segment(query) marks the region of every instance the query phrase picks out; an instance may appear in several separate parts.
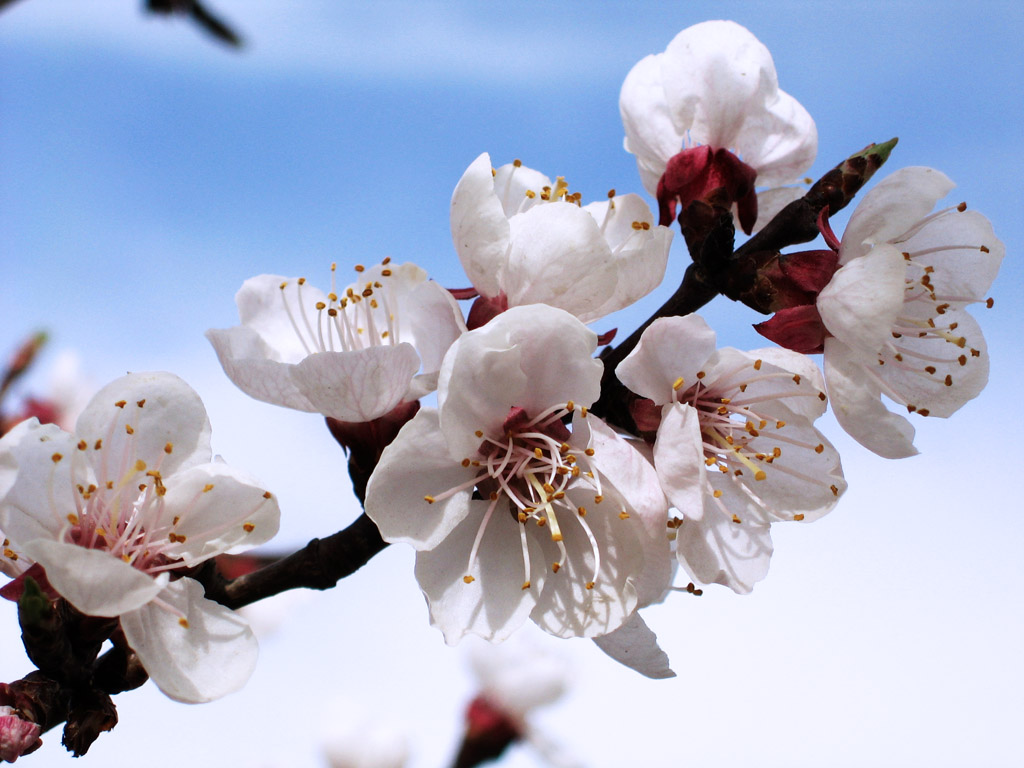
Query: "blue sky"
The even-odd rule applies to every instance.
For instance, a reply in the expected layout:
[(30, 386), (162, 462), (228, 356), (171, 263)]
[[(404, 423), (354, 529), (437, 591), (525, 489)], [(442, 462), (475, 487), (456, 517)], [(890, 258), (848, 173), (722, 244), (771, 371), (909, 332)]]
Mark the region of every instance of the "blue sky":
[[(889, 2), (375, 3), (218, 0), (215, 5), (251, 42), (241, 55), (225, 51), (184, 23), (142, 17), (134, 0), (20, 0), (0, 15), (0, 244), (5, 276), (0, 307), (0, 349), (11, 349), (24, 333), (45, 326), (57, 347), (75, 349), (97, 386), (129, 370), (168, 369), (186, 378), (208, 402), (217, 452), (257, 475), (283, 499), (283, 541), (296, 545), (354, 518), (340, 455), (316, 418), (249, 401), (224, 378), (202, 331), (235, 324), (234, 292), (250, 276), (268, 271), (325, 281), (330, 261), (414, 260), (448, 287), (467, 284), (451, 248), (447, 214), (451, 191), (465, 167), (484, 150), (499, 164), (516, 157), (551, 176), (564, 175), (586, 200), (641, 189), (633, 160), (622, 149), (616, 96), (624, 75), (641, 56), (662, 50), (677, 30), (707, 18), (732, 18), (750, 28), (774, 54), (781, 86), (800, 100), (817, 121), (820, 143), (814, 177), (871, 141), (901, 138), (887, 168), (931, 164), (959, 183), (951, 197), (987, 214), (1008, 249), (990, 310), (979, 310), (993, 360), (990, 387), (948, 422), (917, 420), (921, 456), (901, 462), (877, 460), (828, 427), (840, 447), (851, 489), (835, 512), (818, 523), (778, 531), (771, 574), (748, 598), (710, 589), (700, 600), (679, 596), (649, 614), (681, 676), (670, 682), (641, 681), (582, 643), (563, 643), (578, 666), (575, 692), (541, 724), (588, 766), (649, 765), (1011, 765), (1023, 701), (1021, 584), (1024, 532), (1012, 458), (1020, 417), (1022, 285), (1021, 140), (1024, 12), (1018, 2)], [(264, 647), (262, 664), (249, 688), (221, 703), (189, 709), (147, 689), (118, 698), (122, 724), (94, 746), (94, 763), (119, 764), (168, 733), (194, 746), (193, 765), (317, 765), (312, 720), (328, 693), (345, 692), (412, 733), (416, 766), (439, 765), (457, 737), (455, 720), (470, 687), (458, 652), (447, 649), (428, 624), (407, 551), (394, 546), (332, 594), (314, 595)], [(753, 313), (720, 298), (704, 312), (725, 345), (761, 347)], [(672, 290), (669, 281), (660, 292), (607, 322), (628, 331)], [(14, 679), (28, 670), (11, 637), (1, 637), (0, 679)], [(35, 764), (66, 763), (53, 734)], [(680, 275), (688, 258), (677, 242), (669, 269)], [(177, 750), (146, 758), (156, 767), (179, 762)], [(536, 757), (523, 750), (508, 765), (533, 765)], [(0, 619), (14, 628), (12, 611), (0, 605)]]

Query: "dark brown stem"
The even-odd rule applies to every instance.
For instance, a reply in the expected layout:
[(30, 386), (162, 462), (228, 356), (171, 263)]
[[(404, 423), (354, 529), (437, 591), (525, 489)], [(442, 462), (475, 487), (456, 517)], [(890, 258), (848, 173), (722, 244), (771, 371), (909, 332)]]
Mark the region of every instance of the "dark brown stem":
[(235, 609), (291, 589), (302, 588), (325, 590), (334, 587), (340, 579), (351, 575), (387, 546), (374, 523), (363, 513), (350, 526), (324, 539), (313, 539), (302, 549), (254, 572), (229, 580), (222, 578), (211, 561), (194, 577), (205, 585), (207, 597), (231, 609)]

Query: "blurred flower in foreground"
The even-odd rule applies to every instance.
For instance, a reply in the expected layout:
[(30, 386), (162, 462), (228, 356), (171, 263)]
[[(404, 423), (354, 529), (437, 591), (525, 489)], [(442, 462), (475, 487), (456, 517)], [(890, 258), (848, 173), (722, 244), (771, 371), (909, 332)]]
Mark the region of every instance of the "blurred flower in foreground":
[(330, 768), (402, 768), (409, 760), (408, 735), (382, 717), (375, 718), (367, 713), (365, 707), (353, 701), (336, 700), (326, 707), (326, 718), (329, 722), (324, 728), (324, 734), (321, 740), (321, 752)]
[(31, 753), (42, 744), (40, 737), (41, 729), (38, 724), (23, 720), (11, 706), (0, 705), (0, 761), (14, 763), (18, 757)]
[[(666, 509), (632, 505), (633, 488), (625, 477), (615, 486), (604, 473), (604, 461), (616, 461), (615, 451), (596, 450), (590, 436), (604, 425), (586, 412), (599, 393), (603, 365), (593, 358), (597, 336), (567, 312), (549, 306), (515, 307), (461, 337), (446, 354), (439, 381), (437, 410), (421, 409), (385, 451), (369, 482), (365, 508), (387, 541), (410, 543), (417, 551), (416, 575), (429, 604), (432, 620), (452, 644), (469, 632), (493, 640), (505, 639), (529, 617), (552, 635), (594, 637), (612, 632), (634, 613), (647, 564), (661, 572), (669, 550), (664, 531)], [(608, 440), (630, 447), (606, 427)], [(646, 489), (637, 486), (636, 497), (646, 499)], [(571, 416), (571, 431), (563, 421)]]
[(813, 119), (795, 99), (779, 89), (775, 67), (768, 49), (743, 27), (731, 21), (708, 21), (689, 27), (678, 34), (663, 53), (648, 56), (636, 64), (624, 80), (620, 95), (620, 110), (626, 134), (624, 148), (635, 155), (644, 187), (659, 200), (661, 225), (669, 225), (675, 217), (677, 204), (684, 207), (721, 187), (737, 207), (742, 230), (749, 233), (803, 193), (797, 188), (770, 189), (757, 195), (753, 186), (776, 187), (795, 182), (813, 163), (817, 149), (817, 132)]
[(171, 572), (189, 568), (223, 552), (240, 551), (266, 542), (277, 532), (279, 512), (276, 500), (244, 474), (211, 460), (209, 421), (199, 396), (182, 380), (166, 372), (126, 375), (103, 388), (82, 412), (74, 435), (33, 419), (20, 424), (0, 441), (0, 524), (16, 551), (24, 552), (43, 568), (50, 586), (80, 611), (91, 616), (118, 617), (125, 637), (154, 681), (169, 697), (188, 702), (210, 701), (243, 686), (251, 673), (257, 656), (256, 640), (246, 623), (233, 612), (205, 598), (202, 585), (189, 578), (170, 579)]
[(535, 710), (553, 703), (564, 695), (569, 685), (570, 667), (567, 659), (526, 634), (521, 633), (500, 644), (475, 643), (469, 646), (470, 666), (477, 680), (479, 691), (466, 709), (466, 729), (455, 764), (456, 768), (474, 766), (499, 757), (513, 744), (521, 742), (533, 747), (548, 765), (567, 766), (577, 764), (565, 754), (565, 745), (555, 743), (530, 721), (530, 714)]
[(493, 170), (489, 154), (483, 153), (470, 165), (454, 190), (451, 203), (451, 230), (456, 252), (475, 290), (461, 297), (479, 296), (470, 312), (468, 326), (475, 329), (508, 307), (542, 303), (562, 309), (589, 323), (633, 303), (657, 287), (664, 277), (672, 231), (655, 225), (648, 207), (638, 195), (609, 196), (608, 200), (581, 206), (579, 194), (570, 193), (563, 177), (555, 182), (516, 161)]
[(228, 377), (248, 395), (265, 402), (324, 415), (345, 422), (367, 422), (384, 415), (406, 400), (416, 400), (435, 389), (438, 369), (447, 347), (466, 329), (458, 306), (447, 291), (428, 279), (424, 271), (412, 263), (394, 265), (387, 259), (371, 268), (355, 267), (359, 279), (339, 293), (332, 264), (330, 293), (325, 294), (302, 279), (263, 274), (246, 281), (236, 296), (241, 325), (226, 330), (210, 329), (207, 334)]
[(615, 371), (625, 385), (649, 400), (639, 401), (635, 410), (637, 424), (646, 435), (656, 432), (652, 458), (663, 490), (683, 518), (675, 520), (677, 555), (682, 566), (697, 582), (725, 584), (737, 592), (747, 592), (766, 575), (772, 550), (770, 523), (779, 521), (816, 519), (831, 510), (846, 487), (837, 451), (812, 424), (826, 409), (821, 374), (808, 357), (778, 347), (744, 352), (730, 348), (717, 349), (714, 331), (698, 316), (659, 318), (645, 331), (639, 344)]

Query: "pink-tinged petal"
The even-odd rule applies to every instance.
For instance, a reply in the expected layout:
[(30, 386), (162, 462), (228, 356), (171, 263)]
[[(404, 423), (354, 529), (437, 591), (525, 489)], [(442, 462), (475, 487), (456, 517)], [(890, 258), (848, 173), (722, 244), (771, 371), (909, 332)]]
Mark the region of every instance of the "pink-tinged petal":
[[(400, 430), (397, 437), (385, 450), (367, 485), (365, 511), (378, 527), (383, 538), (391, 543), (404, 542), (419, 550), (432, 549), (438, 546), (469, 513), (472, 507), (484, 502), (471, 502), (472, 486), (445, 496), (446, 491), (463, 485), (474, 478), (477, 470), (452, 460), (439, 425), (437, 410), (423, 409)], [(425, 501), (425, 494), (437, 497), (433, 503)]]
[(690, 315), (683, 317), (669, 317), (656, 319), (644, 332), (638, 345), (616, 368), (616, 374), (625, 385), (638, 394), (651, 400), (660, 405), (674, 400), (674, 386), (679, 378), (684, 379), (680, 386), (690, 386), (696, 382), (696, 375), (706, 363), (715, 349), (715, 333), (702, 318), (696, 315)]
[(875, 453), (886, 458), (901, 458), (917, 454), (917, 449), (913, 446), (914, 429), (907, 419), (887, 410), (880, 398), (882, 387), (877, 374), (871, 366), (877, 367), (877, 360), (868, 360), (836, 338), (826, 339), (824, 362), (824, 372), (833, 411), (841, 427), (859, 443)]
[(274, 360), (277, 355), (253, 329), (243, 326), (238, 326), (230, 329), (210, 329), (205, 333), (214, 348), (225, 374), (235, 385), (249, 396), (261, 401), (306, 412), (317, 412), (315, 406), (301, 393), (292, 376), (293, 364)]
[[(103, 450), (89, 451), (98, 475), (111, 480), (116, 468), (103, 466), (107, 456), (114, 461), (130, 456), (130, 463), (140, 460), (150, 467), (159, 467), (163, 475), (211, 461), (210, 439), (211, 427), (203, 404), (197, 393), (179, 377), (167, 372), (129, 374), (110, 383), (96, 394), (79, 418), (75, 433), (90, 446), (102, 439)], [(169, 444), (174, 448), (169, 453), (166, 449)]]
[(1005, 253), (1005, 246), (995, 235), (991, 224), (986, 217), (976, 211), (953, 208), (941, 213), (907, 238), (893, 242), (895, 246), (912, 255), (913, 265), (922, 270), (931, 267), (930, 280), (935, 294), (954, 304), (984, 300), (996, 276)]
[(676, 130), (669, 112), (662, 80), (662, 54), (648, 55), (636, 64), (627, 75), (620, 92), (619, 107), (626, 135), (624, 142), (626, 151), (636, 155), (638, 166), (644, 187), (653, 197), (656, 193), (658, 181), (664, 172), (667, 161), (683, 148), (683, 135)]
[(84, 463), (76, 454), (80, 453), (75, 437), (52, 424), (40, 425), (37, 419), (32, 418), (17, 425), (0, 440), (0, 527), (17, 545), (40, 538), (55, 539), (68, 523), (67, 516), (75, 513), (75, 484), (87, 479)]
[(315, 306), (317, 302), (327, 302), (326, 294), (303, 279), (264, 274), (246, 280), (235, 296), (241, 324), (256, 332), (272, 352), (270, 359), (286, 363), (296, 363), (310, 352), (307, 321), (315, 317)]
[(609, 246), (592, 216), (574, 204), (555, 202), (535, 207), (510, 219), (510, 243), (507, 266), (500, 282), (511, 306), (544, 303), (580, 316), (596, 311), (614, 294), (617, 272)]
[(773, 549), (769, 526), (752, 523), (734, 523), (727, 515), (709, 512), (702, 521), (685, 520), (677, 531), (677, 553), (681, 566), (695, 581), (706, 584), (715, 583), (721, 584), (740, 594), (750, 593), (755, 583), (767, 574)]
[(387, 413), (402, 401), (409, 389), (410, 382), (421, 365), (415, 349), (411, 344), (403, 342), (392, 346), (370, 347), (349, 352), (321, 352), (309, 356), (291, 369), (295, 385), (314, 407), (316, 411), (341, 421), (360, 422), (370, 421)]
[(662, 58), (662, 81), (674, 125), (680, 134), (690, 132), (692, 142), (720, 148), (734, 148), (745, 154), (752, 148), (739, 144), (749, 115), (764, 109), (765, 103), (774, 97), (779, 89), (774, 64), (767, 48), (745, 28), (731, 21), (707, 21), (682, 30), (669, 44)]
[(18, 714), (16, 710), (9, 706), (0, 706), (0, 761), (13, 763), (20, 757), (35, 751), (42, 743), (40, 739), (41, 728), (39, 724), (22, 719)]
[(509, 241), (509, 226), (508, 219), (496, 194), (490, 156), (484, 152), (469, 166), (456, 186), (451, 201), (450, 224), (454, 246), (464, 270), (475, 288), (484, 296), (496, 296), (500, 291), (500, 282), (505, 264)]
[(832, 335), (864, 354), (870, 355), (880, 352), (891, 339), (891, 332), (904, 301), (906, 262), (899, 248), (884, 244), (873, 247), (868, 254), (841, 267), (820, 294), (816, 303), (822, 320)]
[(93, 616), (114, 617), (141, 607), (155, 598), (167, 584), (168, 576), (164, 574), (154, 578), (105, 551), (85, 548), (78, 545), (40, 538), (22, 544), (23, 552), (45, 568), (48, 581), (58, 592), (81, 612)]
[(178, 473), (166, 479), (163, 516), (166, 523), (177, 520), (171, 529), (177, 540), (163, 550), (171, 558), (182, 558), (190, 567), (218, 554), (239, 552), (266, 543), (278, 532), (280, 512), (277, 500), (245, 473), (221, 463), (212, 463)]
[[(535, 564), (531, 575), (532, 587), (523, 590), (524, 564), (520, 541), (520, 525), (506, 508), (496, 509), (488, 521), (473, 564), (469, 565), (469, 558), (483, 518), (484, 502), (475, 502), (473, 514), (465, 518), (434, 550), (418, 552), (416, 560), (416, 577), (428, 602), (432, 623), (441, 630), (450, 646), (467, 634), (474, 634), (493, 641), (504, 640), (527, 619), (546, 577), (543, 558), (533, 536), (527, 537), (531, 561)], [(471, 576), (473, 581), (466, 582), (466, 576)]]
[(871, 245), (893, 240), (907, 232), (912, 226), (931, 212), (936, 202), (946, 196), (956, 186), (949, 178), (935, 169), (924, 167), (909, 167), (898, 170), (881, 181), (865, 195), (852, 214), (843, 236), (840, 254), (840, 263), (845, 264), (867, 253)]
[(616, 630), (606, 635), (593, 639), (598, 647), (613, 659), (651, 679), (663, 679), (675, 677), (676, 673), (671, 668), (668, 656), (658, 645), (657, 636), (646, 624), (638, 613), (634, 613), (625, 623)]
[(249, 680), (259, 655), (257, 640), (245, 620), (236, 613), (205, 598), (202, 585), (187, 577), (167, 585), (160, 595), (159, 600), (122, 616), (121, 623), (126, 638), (154, 683), (170, 698), (187, 703), (202, 703), (214, 700), (239, 689)]
[(898, 393), (902, 402), (930, 416), (947, 417), (979, 394), (988, 382), (989, 370), (989, 358), (985, 341), (978, 323), (966, 310), (949, 309), (941, 317), (942, 321), (956, 325), (952, 339), (965, 339), (963, 348), (953, 341), (937, 336), (920, 337), (907, 335), (893, 342), (902, 359), (896, 359), (892, 353), (885, 355), (885, 365), (879, 367), (876, 373), (889, 389)]
[[(644, 553), (640, 541), (647, 536), (642, 523), (631, 516), (619, 516), (625, 510), (624, 499), (608, 492), (599, 506), (592, 495), (583, 490), (571, 490), (568, 495), (574, 506), (585, 506), (588, 511), (584, 519), (571, 512), (557, 515), (564, 536), (565, 558), (557, 572), (552, 572), (553, 565), (562, 559), (561, 551), (548, 534), (538, 531), (542, 553), (539, 560), (534, 561), (534, 571), (547, 570), (546, 577), (530, 617), (543, 629), (559, 637), (595, 637), (609, 633), (621, 626), (638, 607), (635, 579), (642, 569)], [(601, 563), (595, 563), (595, 548), (583, 528), (584, 520), (595, 540)]]
[(452, 457), (457, 460), (475, 454), (480, 445), (479, 431), (491, 437), (502, 436), (504, 422), (511, 408), (520, 407), (533, 417), (551, 407), (572, 400), (576, 405), (589, 406), (598, 398), (603, 365), (592, 357), (596, 347), (597, 335), (567, 312), (545, 305), (512, 307), (485, 326), (465, 334), (453, 344), (443, 363), (438, 386), (440, 421)]
[(708, 491), (705, 469), (705, 459), (698, 412), (688, 405), (672, 404), (664, 408), (662, 421), (654, 447), (654, 462), (661, 485), (670, 504), (686, 519), (698, 520), (704, 515), (704, 497)]

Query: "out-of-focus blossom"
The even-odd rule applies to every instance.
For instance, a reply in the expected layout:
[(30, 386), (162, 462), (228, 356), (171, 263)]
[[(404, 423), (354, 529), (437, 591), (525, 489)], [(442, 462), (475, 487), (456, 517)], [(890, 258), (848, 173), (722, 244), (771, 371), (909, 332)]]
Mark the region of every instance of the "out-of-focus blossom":
[(17, 758), (30, 753), (39, 747), (42, 743), (40, 739), (41, 728), (38, 724), (22, 719), (14, 709), (9, 706), (0, 705), (0, 761), (14, 763)]
[(256, 399), (302, 411), (318, 413), (345, 422), (367, 422), (384, 415), (406, 400), (416, 400), (434, 389), (439, 365), (449, 345), (466, 329), (457, 305), (448, 292), (427, 278), (426, 273), (413, 263), (395, 264), (388, 259), (370, 268), (356, 267), (359, 280), (340, 291), (336, 288), (334, 264), (331, 270), (331, 290), (326, 294), (301, 279), (262, 274), (246, 281), (235, 297), (242, 325), (223, 330), (212, 329), (206, 332), (228, 377), (242, 390)]
[(831, 509), (846, 486), (837, 452), (812, 423), (826, 408), (821, 375), (808, 357), (777, 348), (743, 352), (730, 348), (715, 349), (715, 334), (699, 316), (658, 318), (644, 333), (639, 344), (615, 371), (625, 385), (646, 399), (635, 410), (639, 427), (649, 433), (657, 430), (652, 457), (663, 491), (682, 517), (675, 520), (677, 554), (681, 565), (697, 582), (725, 584), (737, 592), (747, 592), (766, 574), (772, 550), (769, 528), (772, 522), (816, 519)]
[[(663, 53), (647, 56), (635, 65), (625, 79), (620, 94), (620, 110), (626, 134), (624, 148), (635, 155), (644, 187), (659, 200), (661, 225), (672, 223), (678, 204), (684, 206), (717, 188), (724, 188), (738, 208), (740, 224), (747, 233), (761, 226), (787, 203), (803, 194), (800, 189), (779, 187), (797, 181), (813, 163), (817, 148), (817, 132), (813, 119), (797, 101), (780, 89), (770, 51), (746, 29), (732, 21), (708, 21), (689, 27), (678, 34)], [(755, 175), (758, 186), (773, 188), (756, 195), (754, 191)]]
[(276, 500), (243, 473), (211, 460), (209, 421), (199, 396), (182, 380), (166, 372), (126, 375), (103, 388), (82, 412), (74, 435), (33, 419), (20, 424), (0, 441), (0, 523), (15, 552), (22, 552), (44, 568), (49, 584), (83, 614), (119, 618), (126, 638), (154, 682), (170, 697), (187, 702), (208, 701), (240, 688), (250, 676), (258, 653), (255, 639), (247, 624), (233, 612), (205, 598), (202, 585), (190, 578), (169, 579), (173, 571), (190, 568), (220, 553), (243, 550), (268, 541), (278, 530), (279, 511)]
[(579, 193), (570, 193), (563, 177), (554, 181), (517, 161), (493, 170), (489, 154), (483, 153), (469, 166), (453, 192), (451, 207), (451, 231), (456, 252), (478, 296), (468, 320), (473, 329), (508, 307), (544, 303), (564, 310), (588, 323), (629, 305), (658, 287), (664, 275), (672, 234), (667, 228), (655, 226), (649, 208), (637, 194), (610, 195), (608, 200), (581, 206)]
[(880, 399), (883, 394), (913, 414), (947, 417), (980, 393), (988, 379), (989, 364), (985, 340), (977, 321), (965, 310), (968, 304), (984, 301), (1006, 251), (986, 217), (961, 205), (930, 214), (935, 204), (955, 186), (945, 175), (931, 168), (911, 167), (893, 173), (868, 193), (852, 215), (838, 249), (840, 267), (818, 297), (816, 307), (828, 335), (824, 339), (824, 373), (832, 406), (840, 425), (860, 443), (883, 457), (898, 458), (918, 453), (913, 444), (914, 429), (905, 416), (890, 412)]
[[(606, 441), (629, 450), (625, 442), (586, 412), (599, 393), (602, 365), (592, 357), (597, 336), (571, 315), (552, 306), (515, 307), (458, 339), (445, 357), (439, 381), (437, 410), (423, 408), (385, 451), (369, 483), (365, 508), (387, 541), (408, 543), (418, 550), (416, 575), (429, 603), (432, 619), (451, 644), (469, 632), (495, 641), (505, 638), (529, 617), (547, 631), (558, 636), (599, 636), (615, 630), (636, 610), (639, 590), (647, 590), (646, 562), (667, 580), (669, 572), (652, 550), (668, 546), (664, 536), (665, 507), (650, 511), (645, 501), (650, 491), (621, 474), (613, 484), (605, 470), (605, 459), (616, 461), (616, 452), (598, 447), (592, 435), (601, 430)], [(572, 416), (571, 430), (563, 421)]]
[(355, 702), (338, 700), (331, 703), (326, 710), (326, 720), (321, 741), (321, 752), (330, 768), (401, 768), (408, 763), (409, 756), (408, 735), (383, 717), (375, 717)]

